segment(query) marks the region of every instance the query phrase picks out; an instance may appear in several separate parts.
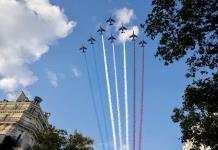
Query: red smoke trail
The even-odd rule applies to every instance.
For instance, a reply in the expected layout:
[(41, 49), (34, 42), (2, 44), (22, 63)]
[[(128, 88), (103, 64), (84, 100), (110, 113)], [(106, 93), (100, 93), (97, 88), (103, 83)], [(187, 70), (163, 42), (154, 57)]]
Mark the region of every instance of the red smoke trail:
[(133, 87), (133, 150), (135, 150), (135, 142), (136, 128), (136, 49), (135, 40), (133, 41), (134, 43), (134, 72)]
[(141, 150), (142, 140), (142, 136), (143, 122), (143, 116), (144, 102), (144, 47), (142, 47), (142, 80), (141, 87), (142, 85), (141, 90), (142, 88), (141, 95), (141, 102), (140, 106), (141, 104), (140, 115), (140, 122), (139, 137), (139, 150)]

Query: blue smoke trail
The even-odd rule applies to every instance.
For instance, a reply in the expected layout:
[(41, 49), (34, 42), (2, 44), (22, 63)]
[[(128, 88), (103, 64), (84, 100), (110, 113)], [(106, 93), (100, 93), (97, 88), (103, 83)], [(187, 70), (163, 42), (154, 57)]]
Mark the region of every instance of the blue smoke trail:
[(96, 54), (94, 46), (92, 45), (93, 56), (95, 68), (97, 78), (98, 94), (99, 92), (100, 102), (101, 106), (103, 115), (104, 127), (106, 132), (105, 133), (106, 139), (108, 143), (109, 141), (109, 136), (107, 123), (106, 118), (106, 113), (105, 111), (103, 102), (102, 89), (100, 82), (100, 78), (98, 69), (97, 64)]
[(87, 60), (86, 54), (84, 52), (86, 67), (88, 76), (89, 86), (91, 94), (92, 103), (94, 108), (95, 116), (96, 114), (97, 125), (99, 132), (101, 140), (103, 146), (103, 150), (105, 150), (104, 141), (101, 127), (100, 122), (99, 116), (98, 114), (97, 107), (94, 94), (92, 80), (91, 82), (91, 78), (88, 65)]

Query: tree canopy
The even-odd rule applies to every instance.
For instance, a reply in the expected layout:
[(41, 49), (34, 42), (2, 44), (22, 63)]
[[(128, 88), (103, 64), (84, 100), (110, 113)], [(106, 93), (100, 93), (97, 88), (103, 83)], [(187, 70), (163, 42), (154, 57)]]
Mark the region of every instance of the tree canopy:
[(79, 133), (76, 131), (75, 130), (73, 134), (68, 135), (66, 131), (61, 129), (57, 129), (54, 127), (50, 126), (49, 128), (37, 134), (36, 143), (33, 147), (33, 150), (93, 150), (93, 145), (94, 141), (90, 138), (89, 137), (85, 137), (80, 133)]
[(67, 142), (65, 150), (93, 150), (93, 149), (92, 145), (94, 141), (91, 138), (87, 137), (83, 137), (83, 135), (82, 134), (77, 132), (78, 131), (74, 131), (74, 134), (70, 135), (69, 136), (67, 140)]
[(159, 44), (155, 56), (164, 61), (164, 65), (168, 65), (183, 58), (184, 58), (189, 69), (186, 73), (187, 78), (193, 77), (193, 83), (187, 86), (183, 98), (183, 103), (181, 108), (175, 108), (172, 120), (179, 123), (182, 131), (182, 142), (192, 141), (194, 143), (192, 150), (199, 149), (199, 145), (209, 146), (213, 149), (218, 146), (218, 139), (217, 141), (218, 133), (218, 39), (217, 41), (218, 33), (218, 0), (153, 0), (152, 3), (153, 7), (145, 22), (141, 26), (144, 30), (146, 35), (152, 39), (159, 38)]
[[(151, 13), (149, 14), (145, 24), (142, 24), (142, 27), (145, 27), (145, 33), (153, 39), (159, 35), (160, 35), (160, 42), (156, 53), (156, 57), (158, 57), (164, 61), (166, 65), (172, 63), (176, 60), (178, 60), (185, 56), (187, 56), (186, 64), (190, 67), (187, 76), (195, 76), (196, 71), (200, 71), (202, 74), (207, 73), (206, 69), (210, 69), (210, 71), (217, 71), (218, 63), (218, 46), (217, 42), (218, 30), (218, 17), (217, 13), (218, 5), (218, 0), (153, 0), (152, 2), (153, 8)], [(146, 23), (146, 27), (144, 26)]]
[(194, 82), (193, 85), (190, 85), (186, 88), (185, 93), (183, 99), (184, 99), (183, 103), (182, 108), (175, 108), (174, 110), (174, 114), (171, 119), (175, 122), (180, 122), (180, 128), (181, 126), (183, 136), (182, 137), (182, 142), (186, 142), (186, 139), (190, 141), (194, 144), (193, 148), (194, 150), (198, 150), (201, 144), (212, 147), (213, 148), (217, 147), (218, 141), (218, 98), (218, 75), (215, 75), (213, 79), (209, 79), (201, 80)]

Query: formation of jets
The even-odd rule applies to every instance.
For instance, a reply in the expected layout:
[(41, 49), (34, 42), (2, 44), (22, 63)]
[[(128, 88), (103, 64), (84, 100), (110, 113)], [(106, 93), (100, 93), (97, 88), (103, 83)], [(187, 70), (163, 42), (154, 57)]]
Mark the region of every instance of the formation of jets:
[[(113, 24), (116, 22), (111, 16), (106, 20), (106, 24), (107, 22), (109, 26), (115, 25)], [(117, 30), (121, 33), (124, 34), (127, 29), (127, 27), (126, 27), (122, 24), (120, 28)], [(97, 32), (101, 35), (106, 31), (101, 25), (97, 31)], [(137, 36), (133, 30), (133, 34), (128, 37), (133, 40), (131, 41), (135, 41), (137, 37)], [(108, 39), (111, 43), (115, 43), (113, 42), (117, 39), (111, 34), (109, 38)], [(90, 44), (94, 44), (96, 40), (91, 36), (90, 37), (88, 40), (88, 41)], [(80, 49), (83, 53), (85, 53), (87, 49), (83, 44)], [(139, 45), (141, 45), (141, 47), (144, 47), (146, 43), (143, 39), (142, 41), (139, 42)]]

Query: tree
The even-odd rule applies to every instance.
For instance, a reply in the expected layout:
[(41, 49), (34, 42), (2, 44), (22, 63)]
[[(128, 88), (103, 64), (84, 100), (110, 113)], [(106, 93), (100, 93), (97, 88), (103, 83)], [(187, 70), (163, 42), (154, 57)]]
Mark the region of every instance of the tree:
[(61, 150), (63, 146), (64, 145), (66, 144), (66, 140), (67, 132), (61, 129), (56, 129), (55, 127), (51, 126), (49, 128), (41, 132), (37, 133), (36, 139), (36, 143), (33, 147), (33, 150)]
[(55, 127), (51, 126), (49, 128), (41, 132), (37, 133), (36, 139), (36, 143), (33, 147), (33, 150), (93, 150), (93, 148), (92, 146), (94, 142), (91, 138), (87, 137), (84, 137), (82, 134), (75, 131), (74, 134), (68, 135), (66, 131), (61, 129), (56, 129)]
[(82, 134), (81, 134), (76, 131), (75, 130), (74, 134), (69, 136), (67, 142), (65, 150), (93, 150), (93, 147), (92, 146), (94, 142), (91, 138), (87, 137), (83, 137)]
[[(208, 73), (203, 70), (208, 69), (217, 71), (218, 63), (218, 46), (217, 42), (218, 30), (218, 19), (217, 10), (218, 0), (153, 0), (152, 3), (153, 6), (152, 13), (148, 15), (148, 19), (146, 20), (146, 24), (145, 33), (153, 39), (159, 35), (161, 36), (159, 45), (155, 56), (158, 57), (164, 61), (166, 65), (172, 63), (176, 60), (178, 60), (187, 55), (187, 64), (190, 68), (187, 77), (193, 76), (194, 78), (196, 71), (203, 69), (201, 74)], [(144, 26), (142, 23), (142, 27)]]
[(187, 140), (191, 141), (194, 145), (192, 149), (194, 150), (198, 150), (201, 144), (208, 146), (215, 149), (215, 147), (218, 148), (217, 146), (218, 142), (218, 107), (218, 75), (215, 75), (213, 79), (209, 79), (201, 80), (194, 82), (193, 85), (190, 85), (186, 88), (185, 93), (183, 99), (184, 99), (183, 103), (182, 108), (175, 108), (174, 110), (174, 114), (171, 119), (175, 122), (180, 122), (180, 128), (181, 126), (183, 136), (182, 137), (182, 142), (186, 142)]
[(202, 144), (206, 146), (210, 146), (212, 148), (218, 145), (217, 137), (218, 125), (218, 81), (217, 79), (218, 75), (218, 39), (217, 41), (218, 33), (218, 0), (153, 0), (152, 2), (153, 8), (145, 22), (145, 23), (140, 26), (145, 29), (145, 34), (153, 39), (157, 37), (160, 38), (160, 42), (156, 52), (155, 56), (164, 61), (164, 65), (168, 65), (185, 57), (188, 68), (186, 75), (187, 78), (193, 77), (193, 79), (198, 78), (198, 80), (187, 86), (185, 90), (183, 105), (181, 108), (175, 108), (172, 120), (179, 123), (182, 131), (182, 142), (185, 142), (190, 139), (194, 144), (193, 149), (199, 149), (199, 145)]

